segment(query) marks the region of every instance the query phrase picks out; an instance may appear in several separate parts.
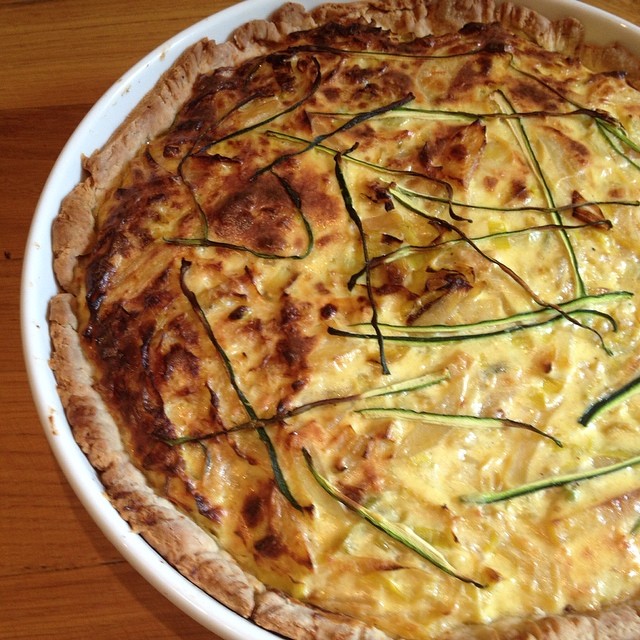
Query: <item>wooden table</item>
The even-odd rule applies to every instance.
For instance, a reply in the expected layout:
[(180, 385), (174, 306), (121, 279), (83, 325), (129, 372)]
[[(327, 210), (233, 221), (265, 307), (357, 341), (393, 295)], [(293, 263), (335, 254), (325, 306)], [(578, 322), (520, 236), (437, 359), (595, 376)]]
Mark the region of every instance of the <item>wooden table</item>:
[[(171, 36), (200, 19), (233, 3), (229, 0), (92, 0), (86, 3), (75, 0), (24, 1), (0, 0), (0, 289), (4, 294), (0, 312), (0, 526), (0, 638), (111, 640), (125, 636), (134, 639), (215, 638), (160, 595), (122, 559), (82, 508), (55, 462), (33, 406), (23, 364), (19, 330), (19, 287), (26, 237), (41, 188), (61, 148), (87, 110), (114, 81), (144, 55)], [(636, 0), (588, 0), (593, 3), (640, 25), (640, 3)]]

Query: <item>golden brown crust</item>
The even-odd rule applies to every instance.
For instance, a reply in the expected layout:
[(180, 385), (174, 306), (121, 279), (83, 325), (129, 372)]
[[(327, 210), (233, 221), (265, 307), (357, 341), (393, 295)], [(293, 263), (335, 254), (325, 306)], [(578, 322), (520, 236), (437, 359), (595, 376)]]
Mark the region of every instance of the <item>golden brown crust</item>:
[(484, 626), (476, 626), (455, 630), (445, 635), (442, 640), (462, 640), (466, 638), (477, 640), (630, 640), (640, 637), (640, 602), (631, 599), (629, 602), (607, 608), (589, 615), (574, 613), (568, 613), (562, 616), (549, 616), (535, 620), (511, 620)]
[[(185, 53), (104, 146), (84, 162), (89, 177), (66, 198), (53, 229), (54, 269), (63, 291), (51, 301), (50, 322), (53, 351), (51, 362), (65, 409), (76, 438), (98, 472), (113, 502), (125, 519), (187, 577), (225, 604), (264, 627), (293, 638), (383, 639), (388, 636), (349, 618), (325, 613), (272, 590), (266, 590), (262, 584), (241, 570), (235, 560), (189, 518), (177, 511), (170, 502), (156, 495), (125, 453), (116, 427), (93, 384), (93, 376), (79, 342), (73, 294), (77, 293), (73, 275), (77, 259), (92, 243), (94, 206), (142, 143), (167, 127), (187, 97), (197, 75), (222, 66), (231, 66), (266, 51), (292, 31), (311, 28), (329, 21), (359, 20), (396, 31), (418, 35), (445, 33), (457, 30), (468, 22), (496, 22), (522, 33), (546, 49), (579, 56), (597, 71), (626, 67), (637, 77), (640, 73), (638, 60), (619, 47), (603, 50), (582, 44), (582, 27), (573, 19), (552, 22), (528, 9), (509, 3), (497, 5), (492, 1), (396, 0), (384, 2), (325, 5), (309, 13), (297, 5), (287, 4), (275, 14), (272, 21), (253, 21), (234, 32), (229, 42), (219, 45), (201, 41)], [(460, 630), (445, 636), (451, 640), (464, 637), (487, 638), (590, 638), (628, 638), (640, 636), (640, 619), (636, 603), (628, 603), (594, 615), (571, 615)]]
[(430, 33), (429, 26), (428, 3), (414, 2), (410, 0), (395, 0), (391, 2), (358, 2), (347, 4), (330, 3), (322, 5), (311, 12), (316, 25), (332, 22), (357, 22), (374, 25), (398, 33), (413, 34), (420, 36)]
[(493, 0), (457, 0), (449, 3), (438, 0), (426, 0), (420, 3), (409, 0), (396, 0), (392, 2), (358, 2), (350, 4), (325, 4), (311, 12), (316, 24), (356, 20), (382, 27), (400, 33), (413, 34), (418, 37), (430, 34), (437, 35), (455, 32), (470, 22), (486, 23), (498, 22), (507, 29), (520, 33), (546, 49), (569, 55), (573, 55), (583, 40), (584, 30), (580, 22), (569, 17), (554, 22), (527, 7), (509, 2), (498, 3)]
[(331, 614), (293, 600), (290, 596), (273, 591), (267, 591), (259, 596), (256, 609), (251, 618), (260, 626), (296, 640), (313, 640), (319, 638), (331, 638), (335, 640), (385, 640), (390, 637), (385, 634), (348, 617)]
[(509, 2), (506, 2), (495, 8), (495, 20), (501, 23), (505, 28), (520, 32), (537, 44), (547, 50), (570, 56), (575, 54), (584, 37), (584, 29), (581, 23), (575, 19), (570, 17), (553, 21), (526, 7)]
[(100, 397), (93, 387), (93, 378), (91, 369), (82, 351), (77, 332), (77, 320), (74, 311), (75, 298), (70, 294), (61, 292), (50, 301), (49, 316), (50, 332), (54, 349), (52, 355), (50, 364), (55, 374), (61, 399), (74, 432), (74, 436), (98, 472), (106, 469), (116, 460), (121, 461), (126, 459), (118, 431)]
[(249, 617), (255, 606), (255, 594), (265, 589), (256, 579), (241, 571), (236, 562), (209, 536), (189, 518), (178, 512), (170, 502), (159, 497), (149, 489), (142, 474), (127, 460), (113, 461), (100, 476), (114, 505), (135, 531), (139, 532), (152, 547), (162, 550), (162, 555), (194, 583), (200, 586), (218, 600), (244, 617)]
[(626, 75), (628, 82), (637, 89), (640, 88), (640, 59), (618, 43), (614, 43), (606, 48), (591, 45), (585, 42), (577, 51), (577, 55), (584, 64), (595, 71), (606, 72), (618, 72), (622, 70)]
[(86, 180), (77, 186), (63, 200), (59, 214), (53, 222), (52, 231), (52, 242), (54, 257), (54, 273), (62, 289), (66, 291), (76, 291), (73, 281), (73, 274), (78, 256), (83, 254), (91, 244), (94, 236), (94, 223), (92, 212), (95, 202), (95, 193), (92, 180)]

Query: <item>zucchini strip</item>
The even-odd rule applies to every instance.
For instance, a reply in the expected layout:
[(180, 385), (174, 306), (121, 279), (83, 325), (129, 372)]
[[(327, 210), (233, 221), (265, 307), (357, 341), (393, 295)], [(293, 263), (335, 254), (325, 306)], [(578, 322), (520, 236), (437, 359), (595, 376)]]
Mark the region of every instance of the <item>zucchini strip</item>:
[(361, 219), (355, 208), (347, 183), (346, 178), (342, 169), (341, 154), (335, 155), (335, 173), (342, 197), (347, 211), (350, 218), (355, 225), (359, 234), (365, 268), (365, 274), (367, 294), (371, 308), (371, 324), (376, 334), (376, 339), (378, 343), (380, 362), (382, 370), (385, 375), (389, 375), (390, 371), (388, 367), (386, 356), (383, 336), (378, 326), (378, 312), (371, 281), (370, 270), (369, 266), (370, 262), (366, 234)]
[(597, 118), (598, 125), (600, 126), (619, 140), (635, 152), (640, 153), (640, 146), (627, 135), (621, 125), (615, 126), (601, 118)]
[(444, 373), (428, 374), (407, 380), (376, 388), (360, 393), (358, 398), (366, 399), (376, 397), (392, 395), (426, 388), (440, 383), (449, 379), (449, 373), (445, 371)]
[[(548, 206), (526, 205), (514, 207), (505, 207), (467, 203), (448, 199), (416, 191), (396, 183), (389, 191), (393, 194), (394, 190), (399, 193), (437, 203), (444, 204), (459, 208), (466, 208), (478, 211), (500, 212), (507, 213), (533, 212), (547, 214), (551, 214), (574, 210), (579, 207), (583, 207), (609, 205), (635, 207), (640, 206), (640, 200), (593, 200), (580, 203), (570, 203), (553, 207)], [(572, 229), (602, 225), (610, 228), (613, 224), (608, 220), (602, 220), (591, 223), (579, 225), (560, 225), (556, 223), (557, 228)], [(345, 156), (351, 161), (356, 161), (352, 156)]]
[[(459, 121), (472, 122), (478, 120), (504, 120), (518, 118), (545, 118), (550, 117), (559, 118), (585, 116), (595, 119), (602, 116), (599, 112), (584, 108), (579, 108), (569, 111), (546, 111), (542, 110), (507, 113), (499, 112), (480, 112), (476, 113), (456, 110), (436, 109), (424, 109), (413, 107), (403, 107), (390, 112), (380, 114), (377, 119), (383, 119), (403, 117), (408, 115), (419, 120)], [(337, 118), (355, 116), (354, 112), (327, 112), (310, 110), (306, 112), (311, 116)]]
[[(455, 207), (469, 208), (475, 210), (497, 211), (506, 213), (515, 212), (525, 212), (530, 211), (534, 212), (547, 213), (570, 211), (580, 206), (601, 205), (610, 205), (636, 207), (640, 205), (640, 200), (595, 200), (580, 204), (570, 203), (554, 207), (530, 205), (511, 207), (490, 206), (463, 202), (418, 192), (396, 184), (395, 189), (407, 195)], [(270, 129), (265, 133), (268, 136), (306, 146), (311, 146), (318, 151), (333, 155), (340, 153), (345, 160), (379, 173), (410, 176), (423, 178), (439, 184), (437, 180), (420, 172), (395, 169), (361, 159), (349, 152), (342, 153), (336, 149), (322, 144), (313, 145), (313, 141), (287, 133)]]
[(373, 407), (359, 409), (355, 412), (374, 418), (394, 418), (413, 421), (426, 422), (448, 427), (472, 429), (481, 428), (502, 428), (507, 427), (527, 430), (552, 441), (557, 447), (564, 447), (563, 443), (557, 438), (541, 430), (530, 424), (505, 418), (486, 417), (469, 415), (456, 415), (444, 414), (401, 408)]
[[(607, 219), (575, 225), (558, 225), (553, 223), (497, 232), (481, 236), (469, 236), (470, 240), (476, 243), (503, 238), (515, 237), (535, 232), (552, 231), (563, 229), (571, 231), (603, 226), (608, 228), (612, 225)], [(448, 246), (464, 243), (465, 239), (458, 237), (426, 245), (404, 245), (388, 253), (377, 256), (371, 259), (370, 268), (375, 268), (382, 265), (390, 264), (396, 261), (416, 254), (430, 252)], [(351, 276), (348, 287), (351, 291), (365, 272), (364, 267)], [(394, 189), (390, 189), (389, 193), (397, 197)], [(431, 200), (428, 197), (424, 199)]]
[(586, 426), (593, 420), (600, 416), (603, 413), (621, 404), (640, 390), (640, 375), (626, 384), (596, 402), (588, 408), (578, 421), (581, 425)]
[(596, 122), (598, 129), (609, 145), (613, 150), (635, 168), (640, 170), (640, 164), (623, 151), (620, 142), (624, 143), (632, 149), (638, 152), (638, 145), (631, 140), (625, 133), (616, 127), (611, 126), (607, 123), (597, 119)]
[(484, 585), (473, 579), (458, 573), (448, 561), (443, 554), (407, 526), (400, 523), (394, 523), (353, 500), (329, 482), (330, 481), (318, 471), (309, 452), (303, 447), (302, 452), (306, 463), (312, 475), (318, 484), (333, 498), (380, 531), (414, 552), (437, 568), (450, 576), (479, 588), (484, 588)]
[(588, 471), (578, 472), (545, 478), (537, 481), (501, 491), (471, 494), (460, 496), (461, 502), (472, 504), (491, 504), (530, 494), (539, 491), (592, 479), (616, 472), (620, 470), (640, 465), (640, 455), (616, 463)]
[[(453, 325), (438, 324), (434, 325), (396, 325), (385, 323), (379, 323), (379, 327), (386, 330), (400, 332), (410, 335), (425, 336), (443, 334), (456, 334), (467, 331), (472, 332), (476, 329), (485, 329), (496, 330), (502, 328), (506, 330), (539, 326), (537, 322), (563, 317), (547, 308), (523, 312), (500, 318), (482, 320), (477, 322)], [(594, 309), (586, 308), (584, 305), (610, 302), (620, 298), (632, 297), (633, 293), (625, 291), (619, 291), (573, 299), (557, 305), (566, 312), (588, 314), (600, 317), (610, 323), (612, 331), (616, 332), (618, 327), (615, 318), (609, 314)], [(370, 327), (367, 323), (353, 324), (352, 327)]]
[[(562, 313), (548, 319), (528, 324), (518, 324), (505, 328), (492, 330), (483, 332), (473, 333), (446, 335), (429, 335), (425, 336), (415, 335), (395, 335), (383, 334), (384, 340), (391, 342), (422, 344), (432, 344), (479, 339), (498, 336), (505, 336), (519, 331), (541, 327), (567, 318)], [(328, 327), (327, 332), (332, 335), (349, 338), (372, 339), (377, 339), (377, 335), (366, 333), (351, 332), (333, 327)], [(580, 313), (579, 309), (573, 313)], [(385, 325), (380, 325), (381, 329)], [(587, 312), (592, 314), (595, 312)]]
[(412, 101), (416, 97), (411, 93), (409, 93), (402, 98), (367, 112), (363, 112), (356, 114), (339, 127), (324, 134), (319, 135), (309, 142), (299, 151), (283, 154), (268, 164), (257, 170), (253, 176), (254, 179), (261, 174), (272, 169), (279, 164), (289, 159), (305, 153), (315, 148), (325, 140), (337, 134), (350, 129), (382, 113), (396, 109)]
[(366, 399), (411, 392), (439, 384), (449, 379), (449, 373), (445, 371), (445, 373), (427, 374), (414, 378), (397, 382), (368, 390), (360, 393), (343, 396), (331, 397), (309, 402), (287, 410), (279, 412), (269, 417), (251, 419), (245, 422), (226, 429), (208, 433), (162, 440), (169, 445), (174, 446), (209, 439), (213, 439), (230, 433), (247, 430), (252, 430), (282, 423), (288, 419), (305, 413), (320, 407), (355, 402)]

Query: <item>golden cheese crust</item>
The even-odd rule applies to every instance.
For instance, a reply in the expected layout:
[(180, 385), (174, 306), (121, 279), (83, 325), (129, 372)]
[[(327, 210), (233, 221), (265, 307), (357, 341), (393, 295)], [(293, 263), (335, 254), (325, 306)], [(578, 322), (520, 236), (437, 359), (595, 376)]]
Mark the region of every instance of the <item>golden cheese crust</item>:
[(288, 3), (269, 20), (248, 23), (222, 45), (202, 40), (184, 54), (103, 148), (84, 161), (88, 176), (65, 200), (53, 227), (54, 267), (62, 292), (51, 301), (52, 365), (71, 427), (122, 516), (189, 579), (245, 617), (290, 638), (619, 638), (639, 635), (637, 519), (640, 508), (637, 365), (640, 354), (636, 231), (640, 215), (640, 108), (637, 60), (619, 48), (600, 49), (584, 44), (581, 24), (570, 18), (554, 22), (516, 4), (467, 0), (398, 0), (323, 5), (312, 11)]

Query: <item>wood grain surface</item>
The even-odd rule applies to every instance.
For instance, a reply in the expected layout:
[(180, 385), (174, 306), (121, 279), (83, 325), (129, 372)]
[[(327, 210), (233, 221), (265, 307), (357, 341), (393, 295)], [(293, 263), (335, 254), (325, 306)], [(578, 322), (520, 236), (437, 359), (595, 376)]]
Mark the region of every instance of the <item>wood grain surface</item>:
[[(25, 244), (33, 212), (50, 169), (65, 142), (92, 104), (124, 73), (144, 55), (181, 30), (232, 3), (226, 0), (89, 0), (0, 0), (0, 289), (4, 298), (0, 308), (0, 607), (0, 639), (66, 639), (112, 640), (216, 638), (159, 594), (126, 563), (91, 520), (65, 480), (49, 448), (32, 401), (23, 362), (19, 330), (19, 291)], [(592, 4), (640, 25), (640, 3), (636, 0), (589, 0)]]

